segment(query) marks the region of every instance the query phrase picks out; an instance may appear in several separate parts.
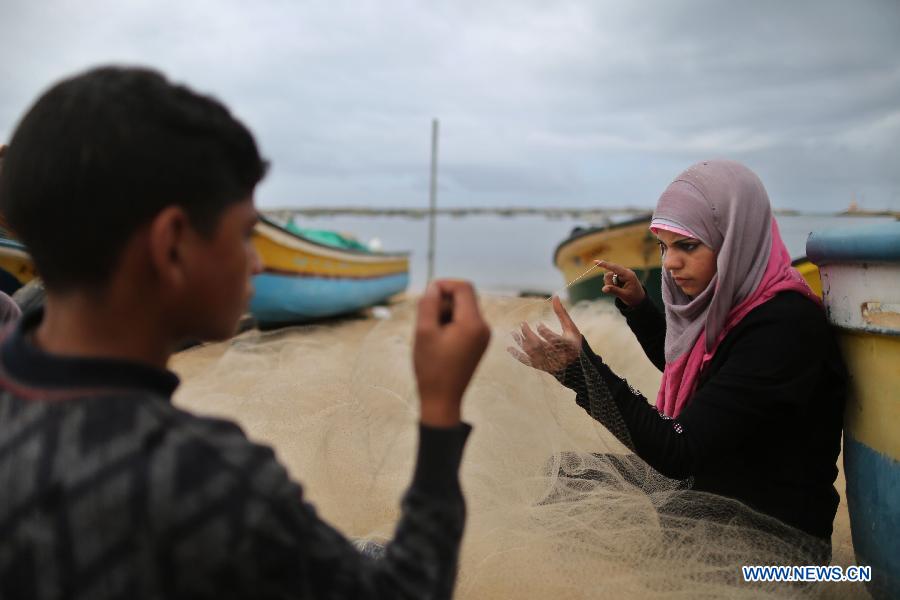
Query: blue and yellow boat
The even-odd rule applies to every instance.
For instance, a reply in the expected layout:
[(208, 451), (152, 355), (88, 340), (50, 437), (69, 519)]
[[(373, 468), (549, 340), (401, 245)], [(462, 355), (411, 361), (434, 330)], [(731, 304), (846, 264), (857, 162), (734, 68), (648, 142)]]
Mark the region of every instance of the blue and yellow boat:
[(33, 262), (25, 247), (19, 241), (0, 235), (0, 290), (10, 295), (37, 276), (36, 270)]
[(409, 254), (374, 252), (350, 245), (344, 247), (320, 242), (281, 226), (261, 216), (253, 235), (253, 242), (263, 264), (263, 273), (254, 277), (255, 293), (250, 306), (250, 311), (259, 324), (266, 325), (305, 321), (354, 312), (384, 301), (406, 289), (409, 279)]
[(819, 267), (829, 320), (838, 328), (844, 354), (851, 376), (851, 394), (845, 414), (843, 455), (852, 538), (858, 564), (873, 567), (869, 591), (875, 599), (900, 598), (900, 221), (869, 226), (813, 233), (807, 243), (807, 255)]

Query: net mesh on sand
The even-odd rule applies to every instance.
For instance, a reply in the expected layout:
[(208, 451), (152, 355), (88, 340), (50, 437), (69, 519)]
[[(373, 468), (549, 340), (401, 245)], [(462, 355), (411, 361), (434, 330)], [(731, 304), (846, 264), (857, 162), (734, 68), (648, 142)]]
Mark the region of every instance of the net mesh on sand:
[[(559, 328), (548, 302), (484, 296), (481, 307), (493, 330), (492, 342), (468, 390), (463, 409), (464, 419), (474, 426), (460, 474), (469, 510), (457, 586), (457, 598), (656, 598), (867, 597), (860, 584), (743, 583), (741, 565), (816, 564), (778, 536), (766, 533), (765, 518), (733, 501), (685, 489), (685, 483), (665, 478), (632, 455), (629, 449), (575, 404), (573, 393), (548, 374), (519, 364), (506, 350), (522, 320)], [(365, 540), (389, 540), (399, 514), (399, 501), (409, 482), (415, 453), (418, 403), (410, 356), (415, 303), (403, 302), (384, 320), (354, 320), (261, 333), (252, 330), (225, 344), (200, 347), (177, 355), (172, 365), (184, 380), (174, 400), (184, 408), (237, 420), (255, 441), (271, 444), (322, 515), (349, 536)], [(655, 398), (661, 375), (647, 359), (622, 318), (610, 304), (601, 302), (579, 304), (570, 313), (590, 344), (609, 366), (648, 398)], [(843, 504), (836, 528), (833, 564), (854, 564)]]

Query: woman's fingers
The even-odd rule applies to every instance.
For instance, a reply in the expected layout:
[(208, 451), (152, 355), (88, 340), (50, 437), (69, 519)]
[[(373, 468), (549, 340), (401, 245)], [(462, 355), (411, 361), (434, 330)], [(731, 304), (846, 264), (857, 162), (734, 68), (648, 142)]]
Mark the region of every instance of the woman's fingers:
[[(603, 278), (604, 284), (602, 288), (603, 293), (611, 294), (623, 300), (627, 293), (624, 287), (624, 279), (612, 270), (608, 270), (604, 273)], [(618, 276), (619, 278), (618, 282), (615, 281), (614, 276)], [(597, 261), (597, 264), (606, 263), (603, 261)]]
[(645, 295), (643, 287), (634, 271), (623, 266), (603, 260), (598, 260), (594, 263), (607, 270), (603, 277), (604, 285), (601, 289), (603, 293), (612, 294), (627, 305), (634, 306), (641, 302)]
[(543, 341), (530, 327), (527, 322), (523, 322), (521, 328), (522, 334), (525, 344), (523, 348), (527, 351), (539, 349), (543, 342)]
[(626, 291), (619, 287), (611, 285), (604, 285), (601, 291), (604, 293), (611, 294), (619, 298), (624, 300), (627, 295), (628, 295)]
[(515, 347), (509, 346), (507, 348), (507, 352), (520, 362), (525, 365), (531, 367), (533, 366), (530, 357), (525, 353)]
[(580, 335), (580, 332), (576, 325), (562, 305), (561, 301), (558, 296), (554, 295), (552, 301), (552, 305), (555, 313), (562, 327), (563, 333), (575, 334)]
[(630, 284), (639, 282), (634, 271), (621, 265), (603, 260), (596, 260), (595, 264), (606, 270), (604, 274), (604, 281), (605, 285), (610, 285), (622, 288), (626, 287)]
[(521, 323), (521, 332), (515, 331), (511, 332), (512, 338), (519, 347), (511, 346), (507, 347), (507, 352), (524, 365), (551, 373), (567, 366), (580, 353), (580, 342), (577, 342), (567, 334), (560, 335), (541, 322), (536, 327), (536, 331), (531, 328), (528, 323)]
[[(615, 272), (611, 271), (606, 271), (603, 276), (604, 285), (615, 285), (614, 277), (619, 276)], [(620, 286), (622, 284), (621, 278), (619, 278), (618, 282)]]
[(563, 338), (558, 334), (542, 323), (538, 325), (537, 330), (538, 335), (542, 338), (547, 342), (552, 344), (557, 342)]
[(523, 336), (517, 332), (513, 331), (512, 333), (512, 337), (514, 341), (518, 346), (519, 350), (527, 352), (529, 351), (527, 344)]
[(611, 271), (608, 271), (603, 274), (604, 290), (605, 292), (607, 287), (622, 288), (624, 281), (619, 277), (617, 281), (615, 278), (619, 276), (615, 272)]
[(600, 259), (595, 261), (595, 264), (609, 272), (619, 275), (620, 279), (625, 278), (636, 278), (634, 272), (626, 267)]

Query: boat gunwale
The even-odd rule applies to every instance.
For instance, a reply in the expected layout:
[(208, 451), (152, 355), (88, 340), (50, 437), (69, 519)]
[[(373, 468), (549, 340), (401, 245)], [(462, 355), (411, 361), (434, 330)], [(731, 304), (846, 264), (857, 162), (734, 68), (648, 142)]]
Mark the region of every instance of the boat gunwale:
[(608, 225), (590, 227), (582, 230), (575, 234), (570, 236), (558, 244), (553, 254), (552, 264), (556, 267), (559, 254), (564, 247), (582, 238), (599, 233), (612, 231), (640, 224), (644, 222), (649, 223), (652, 218), (652, 212), (649, 212), (644, 215), (638, 216), (628, 220)]
[(22, 243), (18, 241), (13, 239), (0, 237), (0, 247), (5, 248), (12, 250), (16, 250), (28, 255), (27, 249)]
[(275, 222), (262, 214), (258, 214), (260, 224), (276, 229), (280, 233), (303, 242), (328, 251), (340, 254), (346, 254), (353, 258), (398, 259), (409, 259), (412, 253), (408, 251), (394, 252), (366, 251), (348, 248), (340, 248), (319, 242), (293, 232)]
[(820, 267), (837, 264), (852, 265), (879, 264), (900, 264), (900, 220), (857, 227), (834, 227), (812, 232), (807, 239), (806, 253), (812, 263)]
[(268, 267), (264, 267), (260, 274), (276, 275), (288, 278), (335, 280), (360, 281), (368, 281), (403, 275), (408, 276), (409, 270), (400, 270), (386, 273), (371, 275), (354, 275), (316, 273), (295, 271)]

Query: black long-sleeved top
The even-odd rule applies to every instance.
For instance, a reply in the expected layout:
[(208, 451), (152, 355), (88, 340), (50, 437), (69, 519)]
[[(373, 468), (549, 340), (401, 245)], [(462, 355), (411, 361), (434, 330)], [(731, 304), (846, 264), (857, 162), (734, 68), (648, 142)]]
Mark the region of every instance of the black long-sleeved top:
[[(576, 402), (660, 473), (674, 479), (693, 478), (693, 489), (731, 497), (823, 540), (830, 537), (839, 497), (833, 486), (837, 473), (836, 460), (839, 454), (847, 376), (836, 340), (822, 310), (801, 294), (784, 291), (752, 311), (726, 336), (702, 374), (695, 393), (675, 420), (665, 417), (605, 365), (584, 341), (582, 356), (559, 375), (560, 382), (576, 391)], [(639, 305), (630, 309), (618, 304), (649, 359), (660, 369), (664, 368), (665, 318), (649, 298)]]
[(173, 373), (123, 361), (66, 358), (43, 353), (27, 340), (41, 316), (31, 313), (0, 346), (0, 598), (387, 598), (444, 599), (452, 596), (465, 510), (458, 479), (458, 469), (469, 426), (441, 429), (421, 426), (417, 465), (394, 537), (379, 560), (360, 553), (346, 538), (321, 520), (269, 448), (250, 442), (238, 426), (225, 420), (198, 417), (174, 407), (169, 399), (179, 381)]

